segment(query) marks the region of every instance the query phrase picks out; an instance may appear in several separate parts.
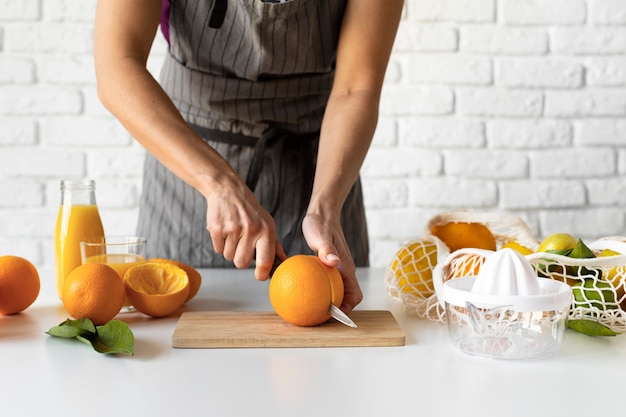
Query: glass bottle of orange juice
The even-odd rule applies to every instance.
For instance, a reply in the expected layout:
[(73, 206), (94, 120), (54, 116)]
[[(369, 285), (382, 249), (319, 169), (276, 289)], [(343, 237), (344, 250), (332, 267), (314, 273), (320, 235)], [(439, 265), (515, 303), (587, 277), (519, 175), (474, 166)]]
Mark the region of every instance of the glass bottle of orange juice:
[(57, 277), (57, 290), (60, 298), (62, 291), (64, 278), (75, 268), (81, 264), (80, 240), (84, 238), (104, 238), (104, 232), (95, 197), (95, 180), (63, 180), (60, 185), (61, 191), (61, 202), (56, 223), (55, 238), (55, 246)]

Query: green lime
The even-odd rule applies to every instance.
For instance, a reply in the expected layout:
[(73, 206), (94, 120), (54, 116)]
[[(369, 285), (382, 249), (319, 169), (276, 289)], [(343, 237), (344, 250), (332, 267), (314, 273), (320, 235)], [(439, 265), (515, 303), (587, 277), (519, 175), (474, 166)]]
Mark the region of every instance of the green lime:
[(616, 294), (611, 284), (605, 281), (589, 279), (584, 279), (584, 280), (573, 285), (572, 290), (576, 307), (590, 308), (595, 307), (601, 310), (614, 309), (618, 308), (616, 301)]

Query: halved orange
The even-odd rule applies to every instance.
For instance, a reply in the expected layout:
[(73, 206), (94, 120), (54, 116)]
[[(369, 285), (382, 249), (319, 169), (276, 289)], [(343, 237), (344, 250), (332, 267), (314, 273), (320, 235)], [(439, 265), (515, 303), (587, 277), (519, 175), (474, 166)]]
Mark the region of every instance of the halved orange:
[(126, 294), (133, 307), (144, 314), (154, 317), (162, 317), (171, 314), (180, 308), (185, 302), (189, 293), (189, 279), (185, 270), (171, 263), (157, 262), (145, 262), (129, 269), (124, 276), (124, 282), (126, 289)]
[(185, 270), (188, 276), (190, 288), (189, 289), (189, 293), (185, 302), (189, 301), (196, 296), (201, 286), (202, 282), (202, 278), (200, 272), (190, 265), (174, 260), (162, 258), (153, 258), (148, 261), (151, 262), (157, 262), (170, 263), (175, 265)]

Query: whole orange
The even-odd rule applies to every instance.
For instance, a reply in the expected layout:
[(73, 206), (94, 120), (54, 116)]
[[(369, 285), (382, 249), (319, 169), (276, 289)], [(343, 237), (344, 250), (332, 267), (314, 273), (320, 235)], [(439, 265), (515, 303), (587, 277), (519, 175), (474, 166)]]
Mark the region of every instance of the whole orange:
[(484, 224), (479, 223), (450, 222), (446, 224), (433, 226), (431, 230), (432, 234), (442, 240), (450, 250), (451, 252), (463, 248), (475, 248), (496, 251), (496, 241), (492, 233)]
[(155, 262), (170, 263), (175, 265), (183, 269), (187, 273), (189, 281), (189, 293), (185, 302), (189, 301), (197, 295), (201, 286), (202, 282), (202, 278), (200, 273), (192, 266), (179, 261), (161, 258), (154, 258), (149, 260), (151, 262)]
[(124, 276), (124, 284), (126, 288), (126, 293), (134, 308), (147, 315), (154, 317), (162, 317), (172, 314), (182, 306), (187, 299), (190, 287), (187, 273), (181, 268), (172, 263), (150, 261), (130, 268)]
[(318, 325), (330, 319), (329, 310), (331, 303), (337, 306), (342, 304), (344, 293), (344, 287), (341, 275), (336, 268), (329, 267), (322, 263), (316, 255), (295, 255), (288, 258), (280, 264), (272, 276), (269, 286), (269, 299), (276, 313), (284, 320), (297, 326), (313, 326)]
[(77, 267), (65, 278), (62, 290), (62, 302), (67, 312), (75, 319), (88, 318), (96, 325), (101, 325), (107, 323), (117, 315), (124, 304), (125, 298), (125, 292), (124, 285), (116, 271), (111, 267), (105, 264), (87, 263)]
[(26, 309), (37, 299), (40, 289), (40, 281), (38, 272), (34, 265), (29, 261), (21, 257), (8, 255), (0, 257), (0, 314), (6, 315), (18, 313)]

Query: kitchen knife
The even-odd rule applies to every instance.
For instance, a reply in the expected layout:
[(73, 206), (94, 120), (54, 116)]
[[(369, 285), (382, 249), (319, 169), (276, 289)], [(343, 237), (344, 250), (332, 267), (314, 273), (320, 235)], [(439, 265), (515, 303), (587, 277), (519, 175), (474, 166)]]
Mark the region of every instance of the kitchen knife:
[(341, 310), (336, 306), (333, 304), (330, 305), (329, 313), (333, 318), (343, 324), (353, 328), (357, 328), (357, 325)]
[(279, 256), (275, 256), (273, 264), (269, 274), (269, 278), (271, 278), (278, 267), (282, 262), (278, 257)]

